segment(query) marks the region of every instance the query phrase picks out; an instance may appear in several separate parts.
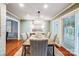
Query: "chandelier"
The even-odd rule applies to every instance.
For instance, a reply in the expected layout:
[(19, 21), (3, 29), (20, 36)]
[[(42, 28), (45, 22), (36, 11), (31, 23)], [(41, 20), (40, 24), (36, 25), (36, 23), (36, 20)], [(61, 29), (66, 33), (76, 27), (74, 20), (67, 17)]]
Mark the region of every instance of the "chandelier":
[(41, 21), (40, 18), (40, 11), (37, 11), (38, 15), (37, 13), (37, 16), (35, 20), (33, 20), (33, 24), (38, 25), (39, 25)]

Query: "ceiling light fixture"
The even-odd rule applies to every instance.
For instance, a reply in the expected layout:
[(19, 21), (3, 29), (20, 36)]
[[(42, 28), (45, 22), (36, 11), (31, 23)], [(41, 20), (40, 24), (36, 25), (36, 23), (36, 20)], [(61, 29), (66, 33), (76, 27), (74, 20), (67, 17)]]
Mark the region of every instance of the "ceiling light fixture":
[(38, 9), (37, 14), (38, 12), (37, 19), (38, 20), (34, 20), (33, 23), (33, 24), (37, 24), (36, 25), (40, 23), (40, 11)]
[(19, 5), (20, 7), (24, 7), (24, 4), (20, 3)]
[(45, 3), (44, 8), (47, 8), (49, 6), (46, 4)]

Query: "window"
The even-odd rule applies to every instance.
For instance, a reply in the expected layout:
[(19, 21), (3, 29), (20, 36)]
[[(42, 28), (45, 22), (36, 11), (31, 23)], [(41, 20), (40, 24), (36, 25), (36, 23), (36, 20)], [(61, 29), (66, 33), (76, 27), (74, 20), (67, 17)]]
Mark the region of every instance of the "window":
[(63, 23), (64, 29), (63, 27), (64, 34), (63, 43), (64, 47), (65, 47), (71, 51), (74, 52), (75, 46), (75, 15), (71, 16), (68, 17), (64, 18), (63, 19)]
[(14, 21), (10, 19), (7, 19), (6, 27), (8, 34), (8, 38), (17, 38), (18, 36), (18, 22)]

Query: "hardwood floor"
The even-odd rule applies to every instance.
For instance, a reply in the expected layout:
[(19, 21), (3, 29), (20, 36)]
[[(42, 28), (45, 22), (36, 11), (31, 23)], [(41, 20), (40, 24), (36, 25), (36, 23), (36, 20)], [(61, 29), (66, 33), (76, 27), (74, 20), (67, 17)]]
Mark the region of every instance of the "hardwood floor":
[(71, 53), (63, 47), (61, 47), (63, 46), (59, 47), (56, 45), (55, 45), (58, 50), (65, 56), (75, 56), (75, 55)]
[(6, 45), (6, 56), (12, 56), (19, 50), (22, 45), (22, 42), (24, 41), (18, 40), (7, 40)]
[[(19, 40), (20, 41), (16, 40), (8, 40), (6, 43), (6, 56), (12, 56), (21, 48), (23, 41)], [(59, 46), (55, 45), (58, 50), (65, 56), (75, 56), (75, 55), (66, 50), (66, 49), (62, 47), (57, 47)]]

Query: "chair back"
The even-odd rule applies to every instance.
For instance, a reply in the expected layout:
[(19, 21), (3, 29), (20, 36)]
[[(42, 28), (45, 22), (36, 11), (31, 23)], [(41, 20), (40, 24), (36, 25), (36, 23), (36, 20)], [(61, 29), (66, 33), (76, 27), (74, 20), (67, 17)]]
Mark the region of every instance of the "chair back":
[(21, 35), (23, 40), (25, 41), (27, 38), (27, 37), (26, 33), (22, 33)]
[(28, 39), (30, 37), (30, 33), (28, 32), (26, 32), (27, 36)]
[(47, 56), (47, 52), (48, 40), (30, 40), (31, 48), (31, 55), (34, 56)]
[(55, 42), (57, 37), (57, 33), (54, 37), (53, 43), (54, 42)]
[(51, 34), (51, 32), (48, 32), (47, 35), (48, 38), (50, 38)]

